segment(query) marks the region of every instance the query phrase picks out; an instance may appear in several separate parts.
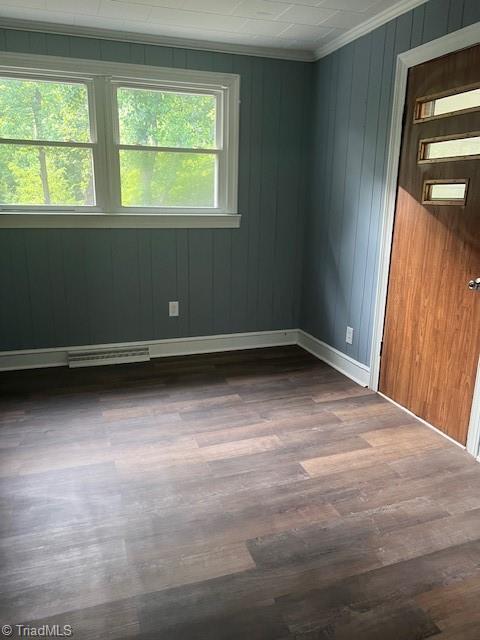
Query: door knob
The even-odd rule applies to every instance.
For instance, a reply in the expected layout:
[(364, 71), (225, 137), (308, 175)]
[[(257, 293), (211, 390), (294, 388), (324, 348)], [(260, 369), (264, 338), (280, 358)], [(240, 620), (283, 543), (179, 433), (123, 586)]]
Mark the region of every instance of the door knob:
[(480, 277), (479, 277), (474, 280), (473, 279), (469, 281), (468, 286), (469, 289), (472, 290), (480, 291)]

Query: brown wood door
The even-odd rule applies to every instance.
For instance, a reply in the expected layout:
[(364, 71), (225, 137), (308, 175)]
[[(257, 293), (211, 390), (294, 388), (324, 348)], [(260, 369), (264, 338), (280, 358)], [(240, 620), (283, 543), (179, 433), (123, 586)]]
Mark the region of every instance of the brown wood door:
[[(468, 289), (468, 282), (480, 276), (480, 137), (480, 111), (475, 106), (476, 87), (480, 87), (480, 46), (475, 46), (418, 66), (410, 70), (408, 83), (386, 313), (380, 369), (379, 391), (465, 445), (480, 348), (480, 292)], [(452, 103), (441, 98), (456, 93), (465, 110), (452, 113)], [(448, 142), (466, 134), (471, 137), (453, 146)], [(467, 185), (465, 205), (458, 199), (462, 194), (464, 180)], [(438, 181), (447, 181), (454, 186), (436, 185)], [(446, 203), (433, 198), (445, 197)]]

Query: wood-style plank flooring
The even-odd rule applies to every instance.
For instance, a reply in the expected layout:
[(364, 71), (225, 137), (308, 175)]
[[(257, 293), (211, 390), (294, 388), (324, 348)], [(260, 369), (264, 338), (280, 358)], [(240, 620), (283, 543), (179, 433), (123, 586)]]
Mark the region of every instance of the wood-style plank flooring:
[(71, 625), (77, 639), (252, 640), (475, 640), (480, 639), (480, 466), (465, 452), (380, 397), (360, 387), (295, 346), (152, 361), (148, 363), (76, 370), (56, 369), (1, 374), (0, 379), (0, 484), (1, 624)]

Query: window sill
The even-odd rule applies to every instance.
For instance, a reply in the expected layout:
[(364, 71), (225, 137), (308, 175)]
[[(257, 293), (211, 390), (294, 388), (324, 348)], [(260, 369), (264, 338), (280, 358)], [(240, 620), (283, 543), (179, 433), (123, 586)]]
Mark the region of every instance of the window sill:
[(130, 214), (76, 213), (72, 214), (58, 213), (31, 213), (1, 212), (0, 217), (0, 228), (77, 228), (81, 229), (90, 228), (182, 228), (190, 229), (199, 228), (240, 228), (241, 214)]

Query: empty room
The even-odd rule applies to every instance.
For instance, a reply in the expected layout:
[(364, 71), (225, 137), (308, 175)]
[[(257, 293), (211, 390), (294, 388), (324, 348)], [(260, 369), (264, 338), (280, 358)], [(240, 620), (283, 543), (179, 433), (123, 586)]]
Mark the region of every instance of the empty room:
[(111, 640), (480, 640), (480, 0), (0, 0), (0, 638), (42, 637)]

